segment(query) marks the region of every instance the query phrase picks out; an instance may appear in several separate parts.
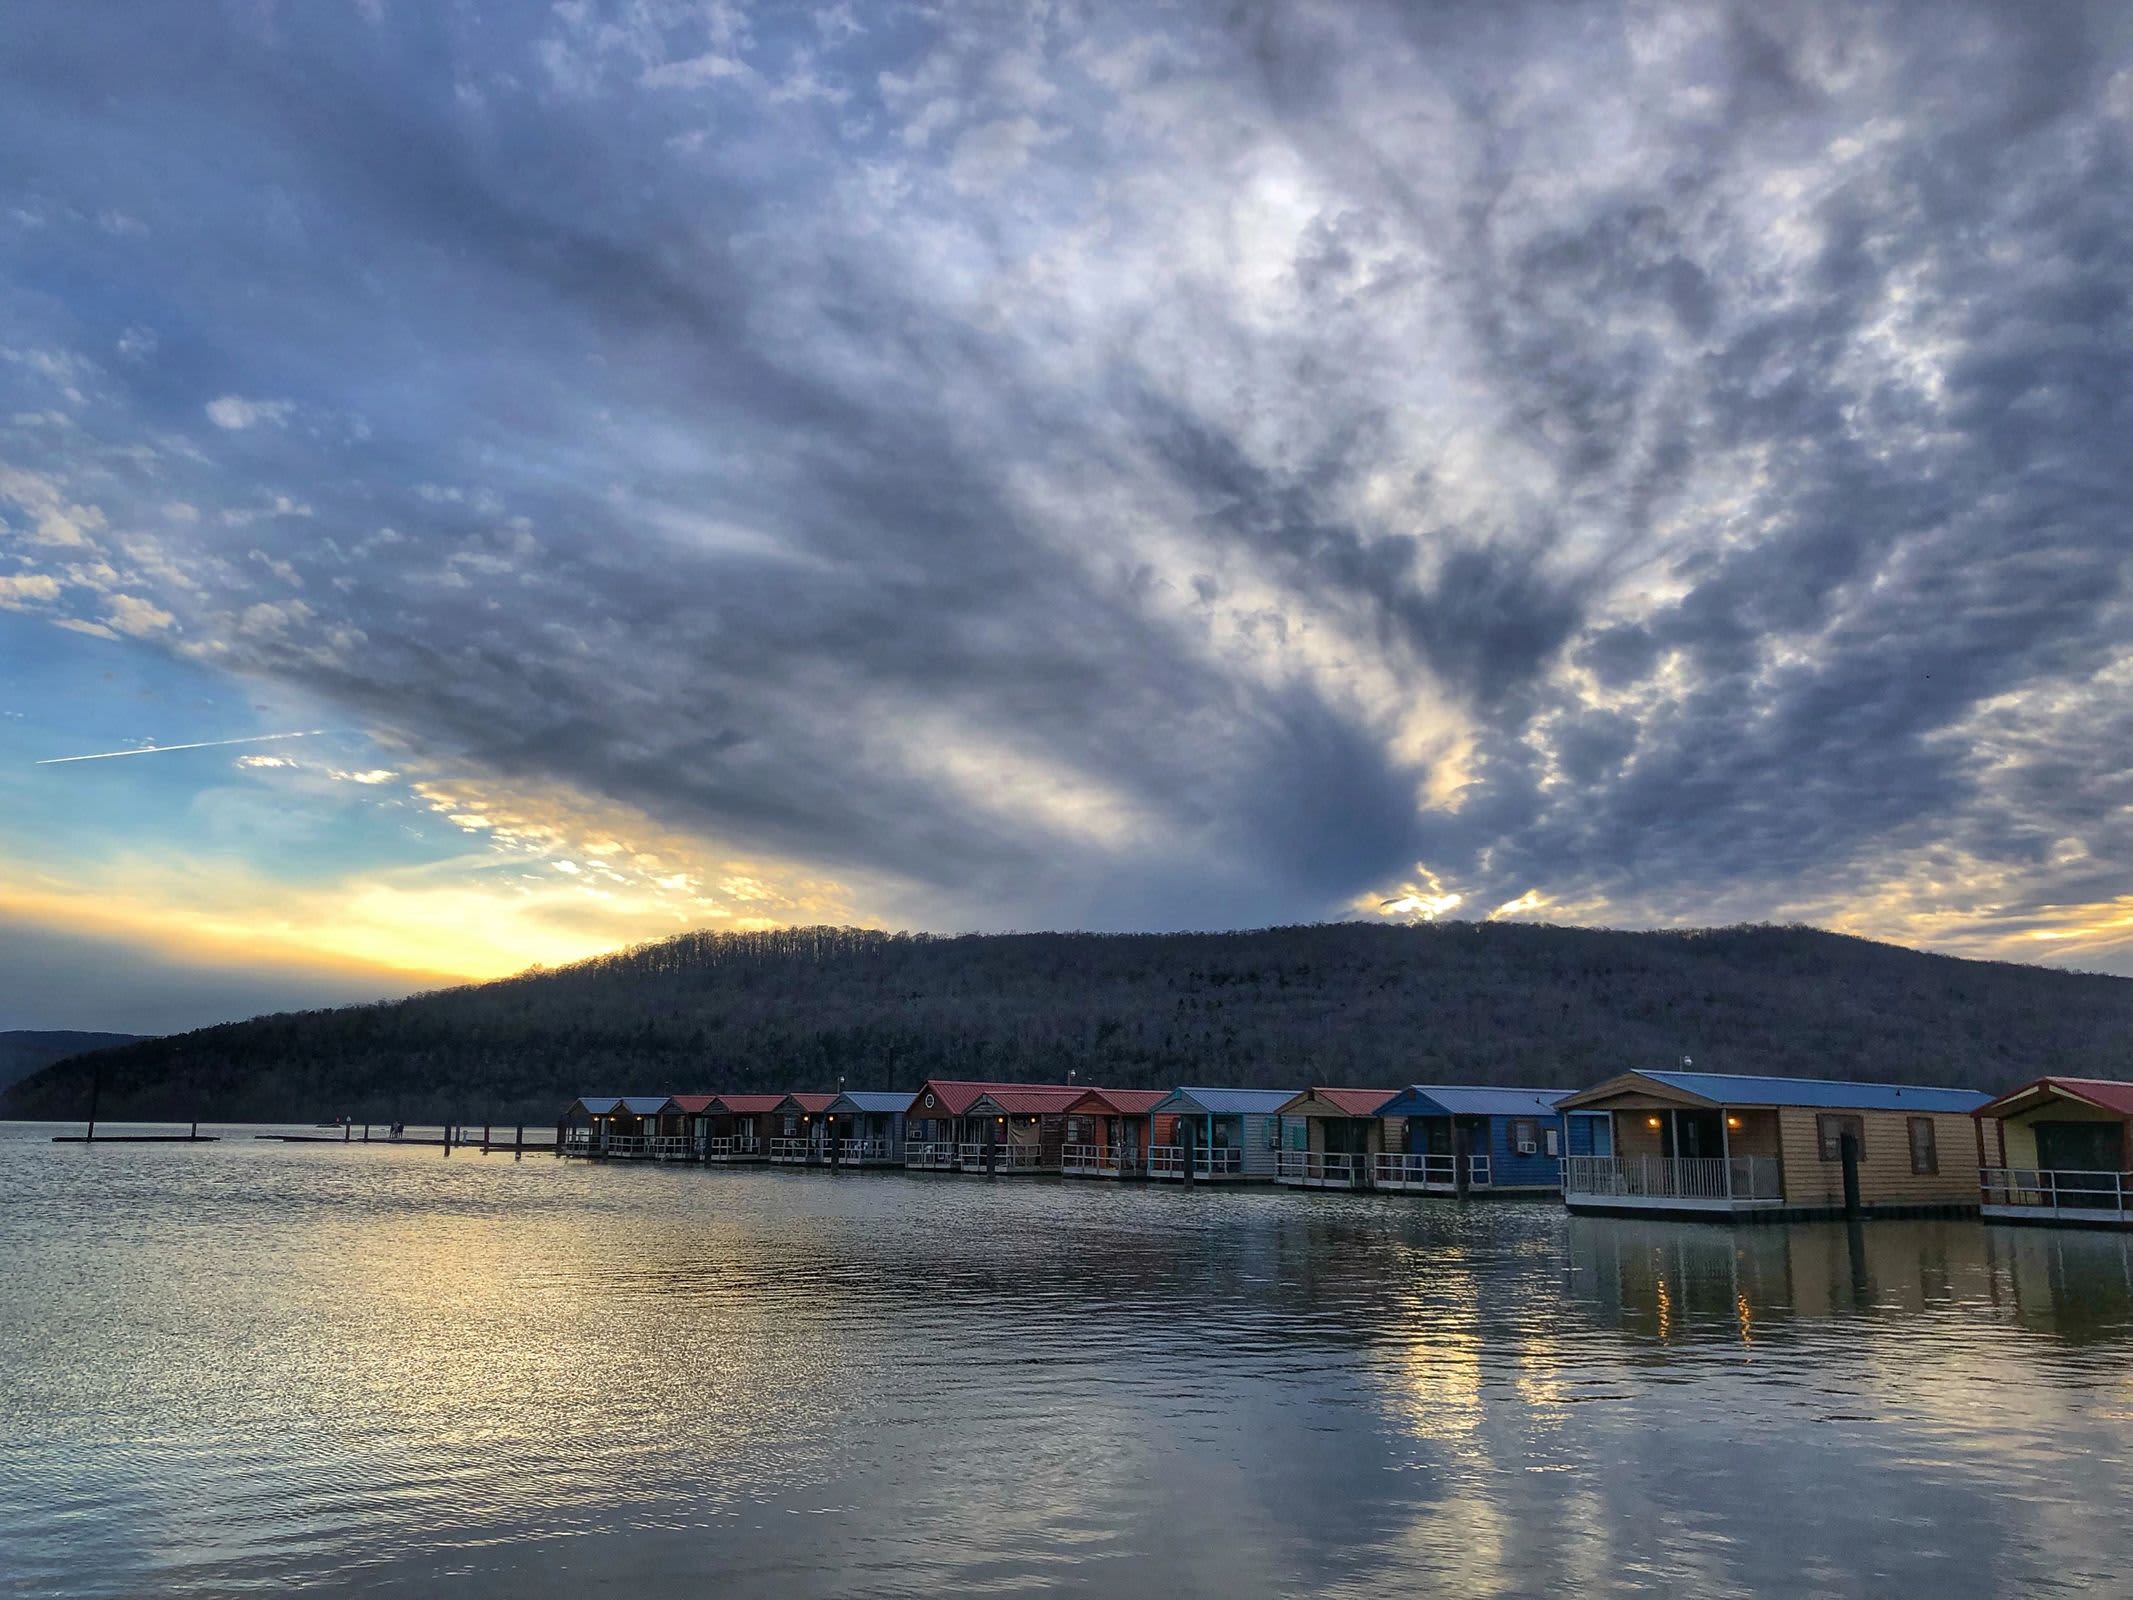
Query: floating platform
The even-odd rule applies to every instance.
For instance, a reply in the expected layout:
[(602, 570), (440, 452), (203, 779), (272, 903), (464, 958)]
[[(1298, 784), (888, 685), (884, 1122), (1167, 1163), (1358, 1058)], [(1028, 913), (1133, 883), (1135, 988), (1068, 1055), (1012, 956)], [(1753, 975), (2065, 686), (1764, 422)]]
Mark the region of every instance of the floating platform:
[(144, 1135), (71, 1135), (53, 1136), (52, 1142), (109, 1143), (219, 1142), (220, 1136), (213, 1135), (177, 1134), (163, 1135), (148, 1134)]

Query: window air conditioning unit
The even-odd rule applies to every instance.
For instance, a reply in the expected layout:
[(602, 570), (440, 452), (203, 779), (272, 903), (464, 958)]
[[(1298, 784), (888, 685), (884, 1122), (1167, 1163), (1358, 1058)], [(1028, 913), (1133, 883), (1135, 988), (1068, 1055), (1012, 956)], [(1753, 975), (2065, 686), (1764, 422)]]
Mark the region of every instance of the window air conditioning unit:
[(1532, 1155), (1537, 1153), (1537, 1145), (1535, 1141), (1529, 1139), (1520, 1141), (1517, 1146), (1518, 1153), (1522, 1155)]

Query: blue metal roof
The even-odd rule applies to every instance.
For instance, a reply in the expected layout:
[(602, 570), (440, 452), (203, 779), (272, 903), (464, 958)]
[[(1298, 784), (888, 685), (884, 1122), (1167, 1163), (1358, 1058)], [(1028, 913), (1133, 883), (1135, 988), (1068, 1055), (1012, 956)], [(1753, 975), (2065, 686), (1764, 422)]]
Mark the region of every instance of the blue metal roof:
[(1555, 1103), (1573, 1091), (1558, 1089), (1533, 1089), (1512, 1087), (1413, 1085), (1379, 1110), (1379, 1116), (1414, 1116), (1549, 1117), (1555, 1115)]
[(668, 1096), (629, 1096), (622, 1098), (621, 1104), (625, 1110), (634, 1115), (644, 1116), (658, 1114), (666, 1104)]
[(1879, 1109), (1966, 1114), (1991, 1098), (1981, 1091), (1841, 1080), (1668, 1071), (1645, 1071), (1638, 1074), (1667, 1086), (1720, 1103), (1788, 1105), (1832, 1109)]
[(909, 1091), (862, 1091), (844, 1091), (832, 1108), (847, 1107), (865, 1113), (885, 1113), (906, 1111), (913, 1097)]
[(622, 1097), (611, 1095), (589, 1095), (580, 1097), (573, 1103), (572, 1110), (583, 1109), (590, 1115), (602, 1115), (611, 1114), (623, 1104)]
[(1181, 1111), (1223, 1115), (1274, 1113), (1299, 1091), (1282, 1089), (1179, 1087), (1155, 1105), (1150, 1114), (1169, 1114)]

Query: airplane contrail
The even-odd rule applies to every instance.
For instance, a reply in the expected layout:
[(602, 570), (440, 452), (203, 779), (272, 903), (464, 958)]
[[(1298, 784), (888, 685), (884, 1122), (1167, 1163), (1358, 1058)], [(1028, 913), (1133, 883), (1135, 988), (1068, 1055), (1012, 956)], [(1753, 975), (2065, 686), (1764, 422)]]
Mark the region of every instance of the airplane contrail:
[(32, 764), (48, 765), (108, 759), (154, 753), (162, 753), (293, 739), (318, 735), (326, 730), (300, 731), (171, 745), (151, 745), (114, 751), (40, 760)]

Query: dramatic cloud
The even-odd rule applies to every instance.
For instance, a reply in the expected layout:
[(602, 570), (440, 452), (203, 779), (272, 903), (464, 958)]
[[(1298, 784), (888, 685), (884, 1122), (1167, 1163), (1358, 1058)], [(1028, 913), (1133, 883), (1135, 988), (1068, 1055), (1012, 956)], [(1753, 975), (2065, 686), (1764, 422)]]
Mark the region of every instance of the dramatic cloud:
[(392, 763), (332, 777), (519, 809), (609, 806), (695, 844), (761, 919), (820, 908), (939, 927), (1224, 925), (1335, 915), (1501, 915), (1664, 923), (1798, 916), (1954, 948), (2133, 968), (2133, 449), (2133, 15), (2120, 5), (1326, 5), (753, 7), (640, 0), (483, 15), (458, 7), (46, 8), (0, 59), (12, 189), (0, 206), (0, 600), (323, 702), (393, 741)]

